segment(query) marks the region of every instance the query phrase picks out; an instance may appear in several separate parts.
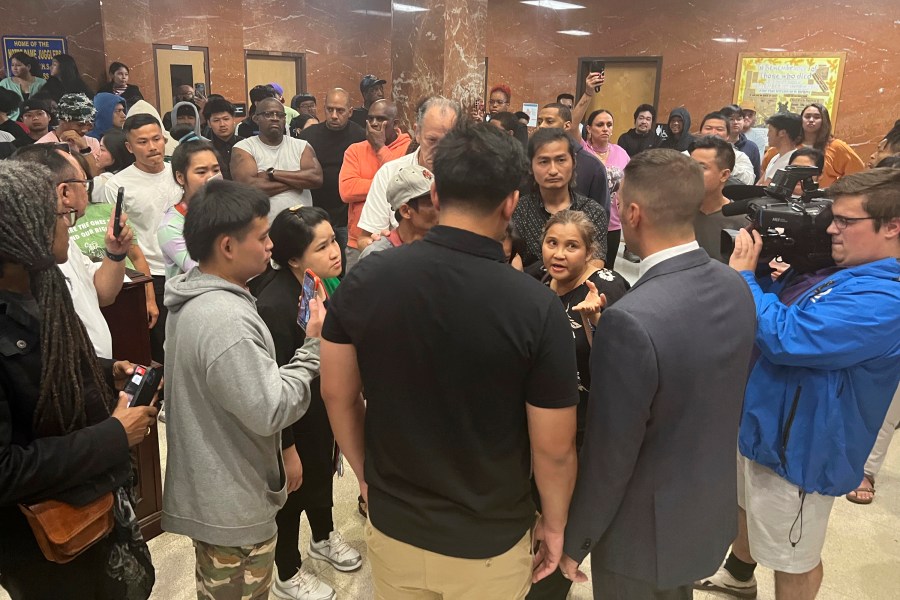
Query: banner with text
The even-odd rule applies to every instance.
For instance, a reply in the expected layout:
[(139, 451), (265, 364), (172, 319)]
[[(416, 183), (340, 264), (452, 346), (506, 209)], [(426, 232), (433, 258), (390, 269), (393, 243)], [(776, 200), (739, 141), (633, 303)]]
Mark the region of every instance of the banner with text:
[(814, 102), (822, 103), (828, 110), (833, 123), (837, 121), (838, 106), (846, 52), (809, 53), (770, 52), (766, 53), (743, 53), (739, 55), (734, 96), (734, 102), (745, 108), (754, 108), (757, 112), (757, 124), (764, 123), (766, 118), (779, 112), (788, 111), (799, 113), (807, 104)]
[(2, 36), (4, 63), (7, 75), (11, 76), (11, 56), (18, 52), (23, 52), (28, 55), (37, 58), (42, 68), (42, 76), (46, 79), (49, 75), (53, 57), (59, 54), (67, 52), (67, 42), (65, 37), (39, 36)]

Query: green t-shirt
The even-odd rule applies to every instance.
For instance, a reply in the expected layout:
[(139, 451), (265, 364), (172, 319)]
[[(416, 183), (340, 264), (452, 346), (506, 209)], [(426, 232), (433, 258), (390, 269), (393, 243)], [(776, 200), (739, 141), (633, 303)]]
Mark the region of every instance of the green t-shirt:
[[(107, 203), (92, 203), (87, 206), (84, 216), (77, 221), (75, 226), (69, 229), (70, 238), (75, 241), (82, 253), (96, 261), (105, 258), (105, 236), (110, 217), (115, 206)], [(130, 269), (135, 268), (130, 259), (126, 258), (126, 267)], [(137, 235), (135, 234), (132, 244), (137, 243)]]

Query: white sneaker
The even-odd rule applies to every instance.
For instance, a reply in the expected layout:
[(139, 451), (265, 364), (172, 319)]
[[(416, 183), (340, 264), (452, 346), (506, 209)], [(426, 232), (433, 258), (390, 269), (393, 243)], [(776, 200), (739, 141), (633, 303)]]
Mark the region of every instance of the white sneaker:
[(276, 576), (272, 590), (276, 597), (288, 600), (334, 600), (336, 596), (335, 591), (328, 585), (320, 580), (313, 574), (301, 569), (288, 581), (283, 582)]
[(744, 582), (733, 577), (729, 571), (723, 566), (713, 575), (695, 582), (694, 589), (704, 591), (712, 591), (721, 592), (735, 597), (752, 599), (757, 597), (757, 585), (755, 576)]
[(362, 559), (361, 555), (344, 541), (340, 533), (335, 530), (330, 533), (328, 539), (320, 542), (310, 541), (309, 553), (312, 558), (325, 561), (329, 563), (336, 569), (343, 572), (355, 571), (361, 567)]

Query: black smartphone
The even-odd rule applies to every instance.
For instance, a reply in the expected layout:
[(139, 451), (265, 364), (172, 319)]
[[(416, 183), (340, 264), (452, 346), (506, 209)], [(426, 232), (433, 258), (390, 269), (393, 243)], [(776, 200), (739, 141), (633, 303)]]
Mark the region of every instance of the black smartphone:
[(140, 365), (135, 365), (134, 373), (123, 390), (128, 398), (128, 406), (149, 406), (158, 388), (162, 378), (162, 369), (154, 367), (147, 367)]
[[(589, 67), (589, 73), (596, 73), (605, 74), (605, 61), (591, 61)], [(599, 92), (600, 88), (599, 86), (595, 86), (595, 92)]]
[(118, 189), (117, 201), (116, 202), (113, 229), (114, 238), (118, 238), (122, 230), (121, 220), (125, 191), (123, 186)]
[(314, 298), (317, 290), (320, 284), (320, 279), (309, 269), (305, 270), (297, 321), (299, 326), (305, 331), (307, 327), (310, 317), (310, 308), (309, 303), (310, 299)]

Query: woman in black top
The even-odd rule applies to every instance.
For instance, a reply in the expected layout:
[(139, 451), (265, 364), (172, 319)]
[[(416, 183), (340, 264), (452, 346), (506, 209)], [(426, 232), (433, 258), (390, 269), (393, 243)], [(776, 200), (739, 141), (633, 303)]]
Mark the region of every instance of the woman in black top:
[[(66, 281), (57, 265), (67, 261), (72, 212), (58, 209), (52, 173), (43, 166), (15, 161), (0, 162), (0, 386), (0, 584), (14, 600), (51, 598), (106, 599), (146, 599), (155, 580), (148, 550), (140, 534), (129, 492), (132, 480), (130, 448), (142, 442), (155, 419), (155, 407), (127, 407), (124, 394), (117, 401), (110, 383), (124, 384), (133, 366), (128, 363), (101, 363), (97, 358), (86, 331), (74, 309)], [(66, 564), (51, 563), (43, 555), (19, 506), (53, 499), (81, 507), (112, 491), (115, 522), (112, 532)]]
[(580, 211), (563, 210), (550, 217), (545, 227), (542, 245), (542, 256), (544, 271), (543, 281), (558, 295), (566, 310), (575, 337), (578, 368), (580, 399), (577, 414), (578, 419), (576, 445), (580, 449), (584, 434), (587, 404), (591, 382), (590, 365), (590, 355), (593, 333), (599, 321), (601, 306), (609, 306), (621, 298), (631, 285), (618, 273), (607, 269), (599, 269), (591, 264), (591, 257), (595, 254), (596, 229), (593, 223)]
[(143, 99), (142, 93), (137, 85), (128, 84), (130, 72), (129, 68), (124, 64), (120, 62), (112, 62), (109, 67), (108, 72), (110, 80), (99, 88), (97, 92), (105, 92), (114, 94), (120, 96), (126, 101), (127, 107), (131, 107), (136, 102)]
[[(591, 383), (590, 368), (590, 355), (595, 328), (600, 327), (598, 335), (602, 337), (601, 310), (620, 299), (629, 288), (628, 282), (618, 273), (605, 269), (599, 269), (590, 262), (596, 250), (596, 228), (589, 218), (579, 211), (562, 210), (550, 217), (546, 224), (542, 241), (543, 280), (559, 297), (568, 315), (575, 340), (580, 399), (577, 409), (576, 449), (580, 450), (583, 443), (588, 400)], [(565, 600), (572, 583), (558, 571), (533, 585), (526, 600)], [(539, 496), (534, 492), (535, 501), (540, 511)]]
[[(298, 539), (301, 512), (306, 512), (312, 533), (310, 556), (325, 561), (340, 571), (352, 571), (361, 567), (362, 557), (347, 544), (332, 525), (332, 501), (335, 444), (320, 390), (320, 381), (317, 377), (311, 384), (311, 402), (306, 414), (290, 427), (282, 430), (282, 448), (289, 493), (287, 501), (276, 517), (278, 528), (275, 557), (278, 572), (273, 591), (278, 597), (296, 597), (298, 591), (305, 591), (313, 597), (327, 597), (330, 588), (308, 571), (302, 570)], [(278, 365), (287, 364), (297, 349), (303, 345), (306, 335), (297, 322), (298, 306), (305, 270), (310, 269), (322, 280), (330, 280), (340, 274), (342, 267), (340, 250), (326, 212), (320, 208), (299, 206), (282, 211), (274, 220), (270, 232), (272, 243), (272, 261), (279, 268), (267, 272), (253, 288), (257, 297), (257, 308), (273, 337)]]
[(67, 54), (59, 54), (54, 56), (51, 65), (50, 76), (42, 91), (58, 102), (63, 95), (74, 93), (82, 93), (92, 100), (95, 94), (85, 83), (82, 79), (75, 59)]

